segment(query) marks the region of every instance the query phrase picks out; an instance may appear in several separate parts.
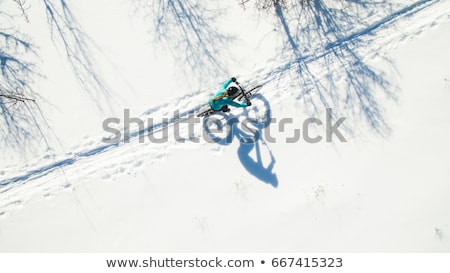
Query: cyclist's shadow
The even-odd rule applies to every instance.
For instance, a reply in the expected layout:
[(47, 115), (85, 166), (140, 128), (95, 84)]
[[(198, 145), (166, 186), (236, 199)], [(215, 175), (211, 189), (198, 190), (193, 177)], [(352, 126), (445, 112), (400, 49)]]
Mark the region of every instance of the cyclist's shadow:
[[(263, 137), (263, 130), (270, 125), (271, 118), (269, 102), (261, 95), (257, 94), (252, 99), (253, 104), (259, 100), (263, 102), (262, 110), (257, 108), (257, 106), (252, 106), (251, 111), (243, 110), (246, 117), (244, 121), (239, 122), (238, 116), (231, 114), (217, 114), (226, 118), (227, 135), (226, 138), (217, 138), (213, 140), (216, 143), (222, 145), (228, 145), (232, 143), (235, 138), (239, 141), (238, 156), (241, 163), (246, 170), (255, 177), (264, 182), (276, 187), (278, 186), (278, 179), (276, 174), (274, 171), (275, 158), (267, 143)], [(249, 112), (255, 110), (258, 112), (265, 110), (264, 119), (251, 118), (248, 116)], [(219, 119), (211, 119), (210, 123), (216, 123), (218, 126), (223, 128), (223, 124), (219, 124)], [(265, 151), (268, 156), (263, 158), (262, 154), (262, 150)], [(253, 149), (256, 153), (252, 156)]]

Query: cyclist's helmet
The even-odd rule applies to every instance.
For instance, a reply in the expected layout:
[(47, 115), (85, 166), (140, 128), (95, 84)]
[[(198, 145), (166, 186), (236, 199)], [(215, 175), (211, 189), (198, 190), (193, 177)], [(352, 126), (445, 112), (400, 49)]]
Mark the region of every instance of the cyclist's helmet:
[(227, 89), (227, 92), (228, 96), (233, 96), (238, 92), (238, 88), (234, 86), (230, 87)]

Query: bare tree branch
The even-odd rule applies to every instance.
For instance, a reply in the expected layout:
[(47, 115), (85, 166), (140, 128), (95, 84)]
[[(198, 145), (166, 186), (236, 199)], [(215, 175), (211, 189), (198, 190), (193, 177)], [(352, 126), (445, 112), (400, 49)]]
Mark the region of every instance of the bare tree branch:
[(29, 23), (28, 13), (27, 15), (26, 11), (31, 7), (25, 7), (26, 3), (26, 0), (12, 0), (17, 3), (22, 13), (22, 15), (27, 23)]
[(23, 97), (15, 95), (1, 94), (0, 92), (0, 97), (5, 97), (3, 98), (9, 99), (14, 101), (23, 102), (23, 103), (27, 101), (36, 102), (34, 99), (26, 98), (28, 97)]

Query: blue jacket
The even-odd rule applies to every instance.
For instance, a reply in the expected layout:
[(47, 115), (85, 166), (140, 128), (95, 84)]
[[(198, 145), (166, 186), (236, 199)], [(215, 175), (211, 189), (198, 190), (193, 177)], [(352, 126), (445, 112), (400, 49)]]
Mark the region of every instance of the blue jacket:
[(214, 100), (214, 102), (212, 99), (217, 97), (223, 95), (226, 91), (228, 87), (231, 84), (232, 80), (231, 78), (225, 82), (220, 89), (214, 96), (210, 98), (209, 103), (212, 109), (217, 111), (221, 109), (223, 106), (230, 105), (236, 107), (247, 107), (247, 103), (238, 103), (234, 101), (230, 98), (228, 97), (224, 97), (218, 100)]

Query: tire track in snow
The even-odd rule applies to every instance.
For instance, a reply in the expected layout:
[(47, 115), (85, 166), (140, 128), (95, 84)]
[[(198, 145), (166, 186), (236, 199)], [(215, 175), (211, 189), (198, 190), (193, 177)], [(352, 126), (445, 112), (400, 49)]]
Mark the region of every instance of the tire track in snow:
[[(82, 152), (75, 153), (74, 155), (69, 157), (27, 172), (25, 174), (6, 179), (0, 182), (0, 188), (16, 183), (35, 179), (44, 176), (50, 172), (60, 168), (75, 164), (77, 162), (85, 158), (93, 156), (106, 152), (111, 149), (119, 147), (126, 143), (123, 137), (120, 141), (114, 143), (101, 145)], [(132, 141), (140, 136), (157, 133), (175, 124), (186, 120), (185, 116), (197, 112), (201, 106), (199, 106), (179, 114), (179, 118), (174, 118), (166, 122), (161, 122), (150, 126), (142, 130), (131, 132), (128, 141)]]

